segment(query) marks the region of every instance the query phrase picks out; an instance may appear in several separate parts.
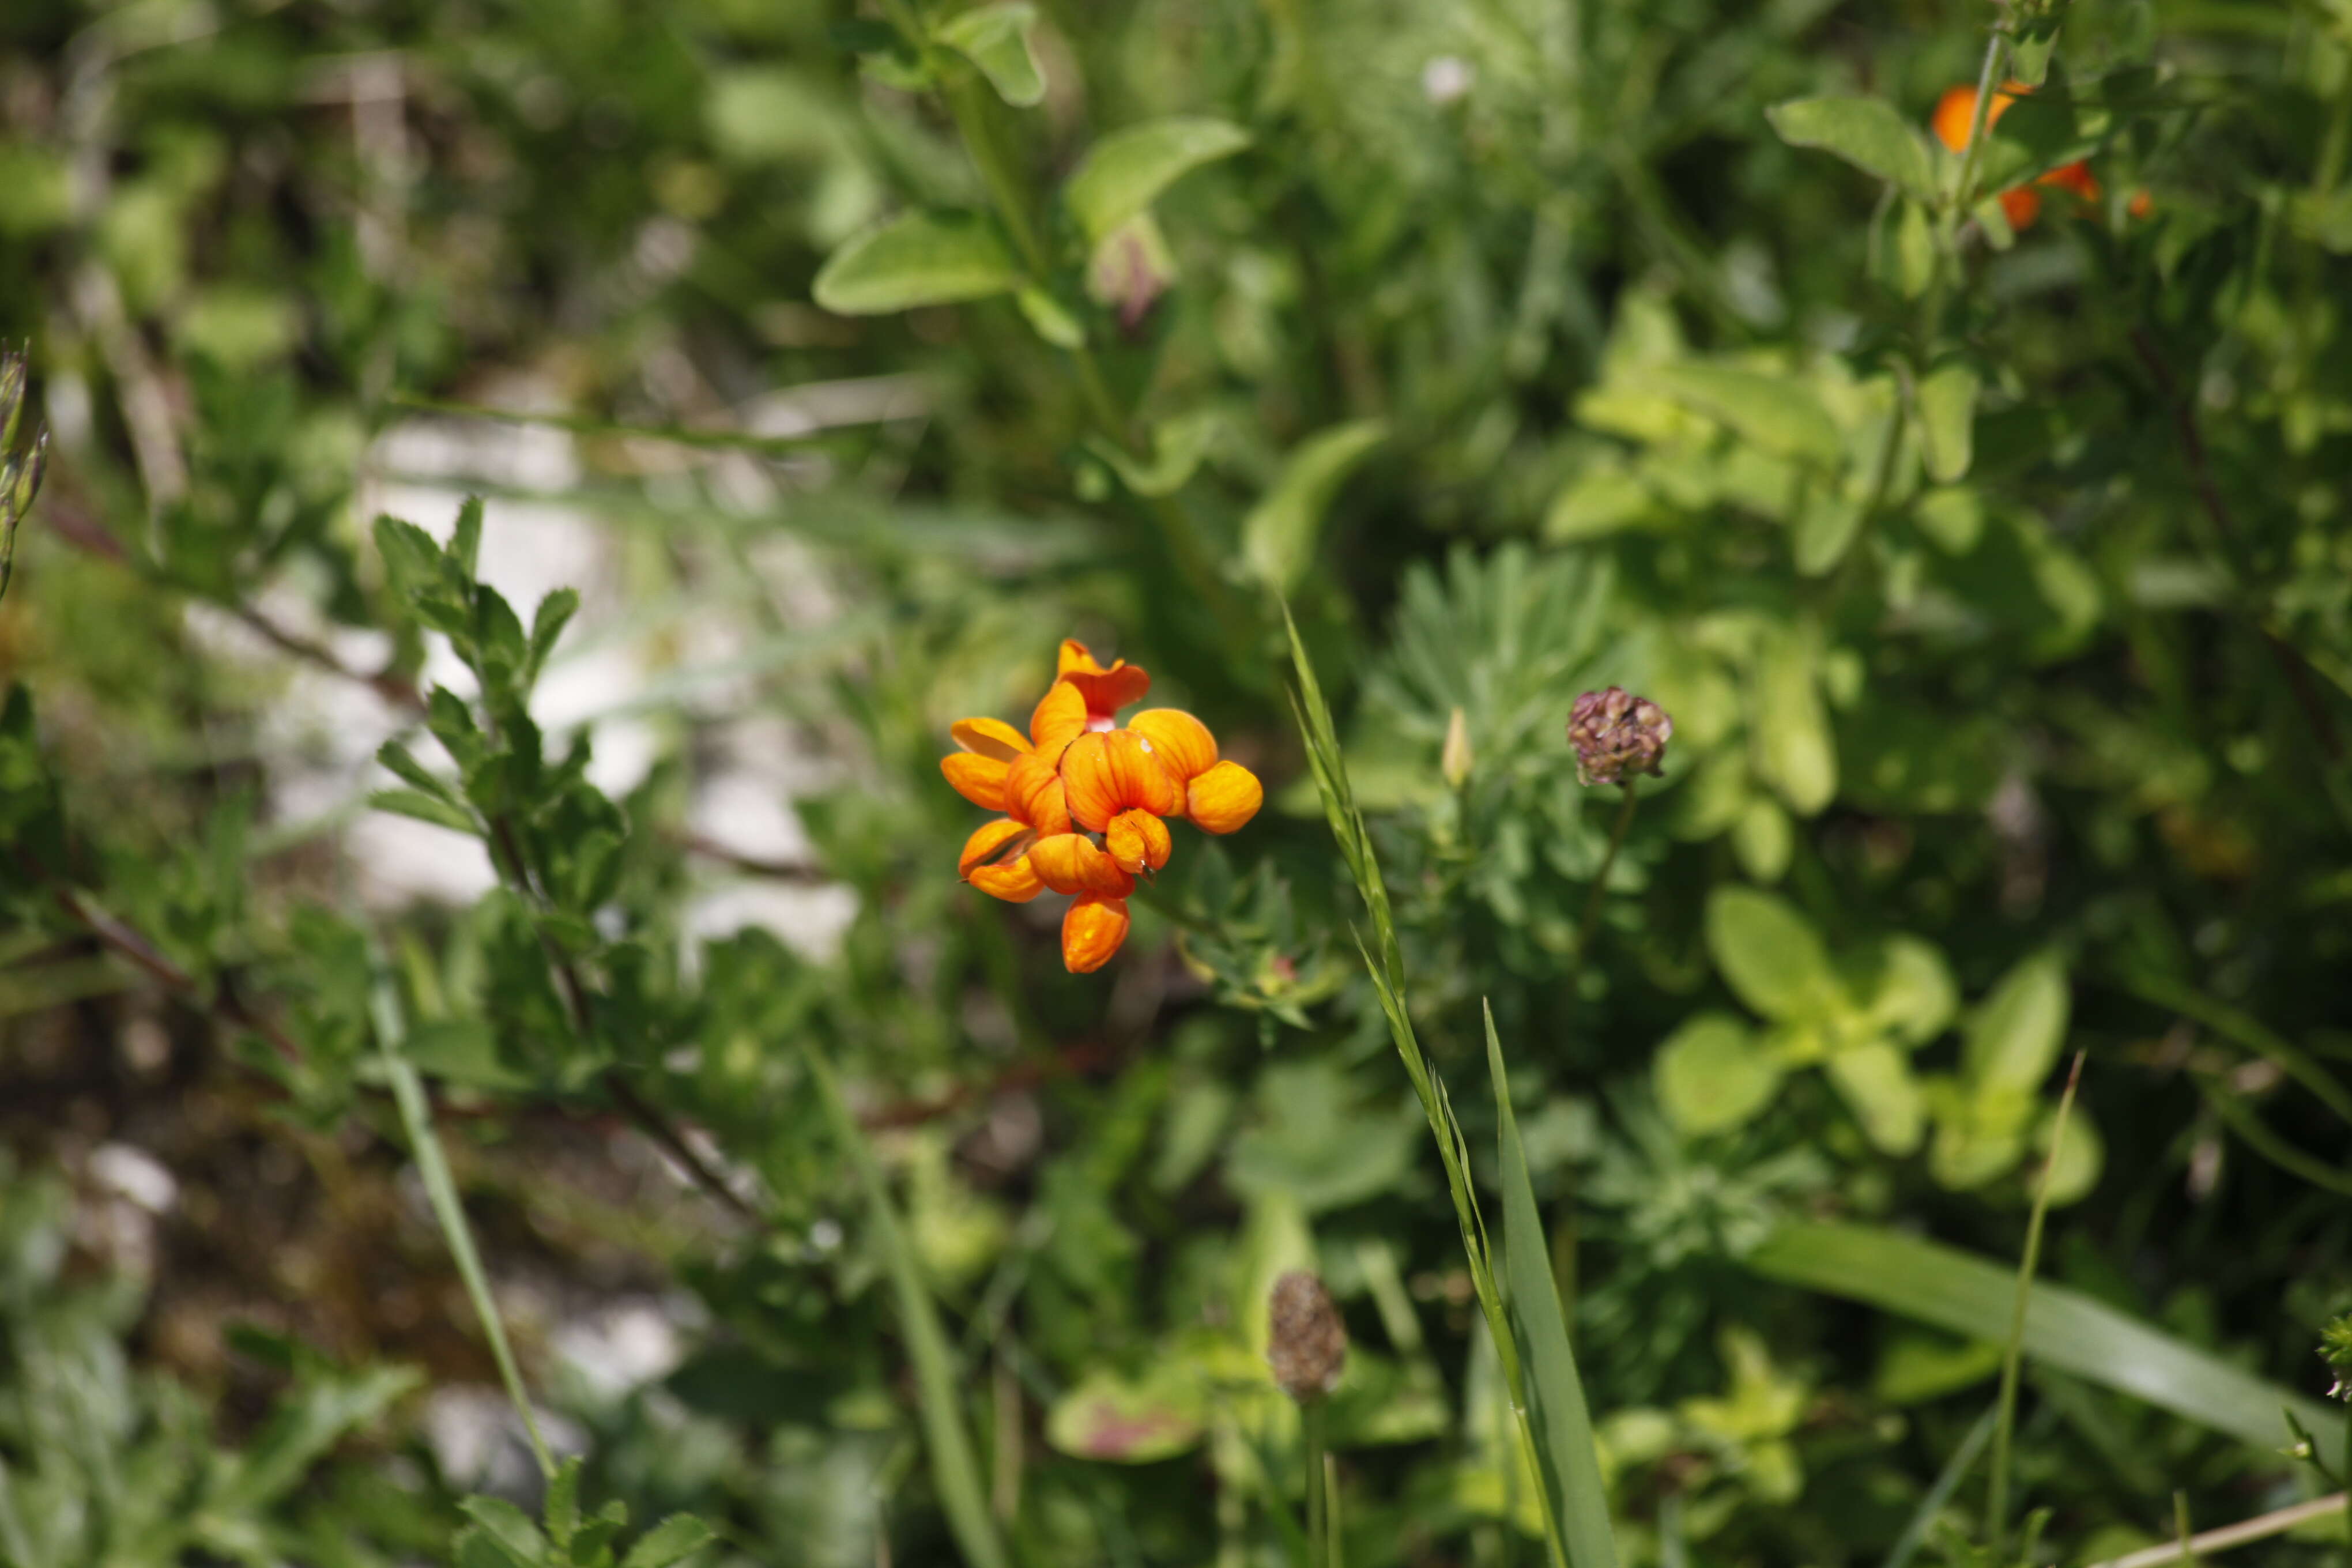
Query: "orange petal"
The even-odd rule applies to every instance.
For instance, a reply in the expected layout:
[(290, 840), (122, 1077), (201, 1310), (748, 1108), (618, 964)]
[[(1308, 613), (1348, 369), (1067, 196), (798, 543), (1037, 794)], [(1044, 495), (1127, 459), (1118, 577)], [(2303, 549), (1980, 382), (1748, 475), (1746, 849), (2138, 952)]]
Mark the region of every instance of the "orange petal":
[(1129, 808), (1139, 808), (1159, 816), (1172, 813), (1176, 805), (1175, 784), (1142, 737), (1129, 730), (1082, 734), (1063, 755), (1061, 771), (1072, 819), (1089, 832), (1104, 832), (1113, 816)]
[(1100, 673), (1103, 668), (1094, 658), (1086, 646), (1075, 639), (1065, 638), (1058, 650), (1056, 680), (1074, 672)]
[(1190, 713), (1171, 709), (1152, 709), (1135, 714), (1125, 726), (1146, 739), (1163, 767), (1181, 785), (1205, 772), (1218, 762), (1218, 746), (1213, 734), (1204, 724)]
[(963, 751), (1008, 763), (1031, 750), (1031, 742), (1012, 726), (993, 718), (982, 717), (961, 720), (951, 727), (951, 737)]
[(1133, 880), (1108, 854), (1081, 834), (1069, 833), (1039, 838), (1027, 858), (1041, 880), (1056, 892), (1120, 898), (1132, 891)]
[(1006, 810), (1005, 782), (1008, 769), (1005, 762), (971, 752), (957, 752), (941, 759), (941, 771), (952, 786), (969, 800), (986, 809), (1002, 812)]
[(1230, 834), (1248, 823), (1260, 808), (1264, 798), (1263, 786), (1255, 775), (1236, 763), (1223, 761), (1191, 782), (1187, 791), (1187, 814), (1195, 824), (1212, 834)]
[(1005, 858), (1007, 850), (1032, 830), (1025, 823), (1009, 818), (1002, 818), (983, 825), (971, 835), (960, 857), (959, 875), (969, 880), (975, 868)]
[(1074, 973), (1087, 973), (1099, 969), (1119, 950), (1129, 931), (1130, 920), (1124, 899), (1085, 897), (1073, 903), (1064, 919), (1063, 947), (1066, 970)]
[[(1951, 152), (1960, 153), (1966, 148), (1978, 97), (1974, 86), (1958, 85), (1948, 89), (1940, 98), (1931, 116), (1930, 125), (1937, 140)], [(2020, 94), (2028, 89), (2012, 80), (1996, 93), (1987, 116), (1986, 128), (1989, 132)]]
[(2127, 203), (2126, 209), (2128, 216), (2135, 219), (2145, 219), (2153, 212), (2153, 201), (2150, 193), (2144, 188), (2136, 191)]
[(1005, 789), (1006, 814), (1036, 828), (1042, 835), (1068, 832), (1069, 817), (1058, 767), (1069, 742), (1058, 742), (1024, 754), (1008, 768)]
[(1044, 748), (1073, 739), (1085, 732), (1088, 725), (1086, 696), (1076, 688), (1058, 680), (1034, 709), (1030, 724), (1030, 733), (1037, 747)]
[(1045, 890), (1045, 884), (1036, 872), (1028, 857), (1024, 856), (1004, 865), (978, 867), (970, 875), (968, 880), (973, 888), (994, 898), (1009, 902), (1019, 903), (1029, 901)]
[(1123, 660), (1100, 672), (1073, 671), (1061, 677), (1061, 683), (1077, 689), (1082, 695), (1090, 719), (1113, 717), (1118, 710), (1140, 700), (1147, 692), (1150, 683), (1149, 674), (1139, 667), (1129, 665)]
[(2030, 187), (2021, 186), (2000, 194), (2000, 199), (2003, 213), (2013, 231), (2022, 232), (2037, 219), (2041, 205), (2039, 195)]
[(1139, 874), (1148, 869), (1155, 872), (1166, 864), (1172, 848), (1169, 829), (1161, 819), (1143, 811), (1130, 809), (1115, 816), (1106, 832), (1106, 848), (1109, 857), (1124, 873)]
[(2069, 190), (2084, 202), (2095, 204), (2101, 195), (2101, 187), (2096, 178), (2089, 170), (2085, 162), (2079, 160), (2042, 174), (2035, 183), (2042, 185), (2054, 186)]

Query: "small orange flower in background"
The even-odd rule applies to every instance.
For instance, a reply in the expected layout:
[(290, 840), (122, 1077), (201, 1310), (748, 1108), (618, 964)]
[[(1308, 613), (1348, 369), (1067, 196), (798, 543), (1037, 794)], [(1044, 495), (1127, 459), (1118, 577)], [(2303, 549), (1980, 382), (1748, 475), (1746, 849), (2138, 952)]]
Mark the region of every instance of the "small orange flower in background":
[[(2021, 232), (2036, 221), (2042, 199), (2035, 186), (2067, 190), (2084, 204), (2096, 204), (2103, 189), (2084, 161), (2079, 160), (2042, 174), (2030, 185), (2021, 185), (2001, 192), (1999, 198), (2011, 229)], [(1966, 151), (1978, 95), (1974, 86), (1959, 85), (1948, 89), (1940, 98), (1931, 116), (1931, 129), (1939, 142), (1955, 154)], [(1989, 132), (2017, 98), (2032, 90), (2023, 84), (2011, 80), (1996, 92), (1987, 114), (1985, 131)], [(2151, 205), (2145, 191), (2135, 194), (2128, 209), (2134, 217), (2145, 217)]]
[(1168, 863), (1173, 846), (1164, 817), (1181, 817), (1213, 834), (1232, 833), (1250, 821), (1263, 802), (1263, 785), (1245, 767), (1219, 758), (1216, 739), (1196, 717), (1175, 709), (1145, 710), (1120, 726), (1117, 712), (1145, 697), (1149, 673), (1120, 659), (1107, 668), (1075, 639), (1061, 645), (1055, 682), (1033, 711), (1027, 734), (991, 717), (960, 720), (950, 731), (960, 750), (941, 760), (950, 784), (975, 804), (1004, 815), (972, 833), (959, 860), (962, 879), (992, 897), (1023, 903), (1046, 890), (1077, 896), (1065, 917), (1062, 940), (1066, 965), (1073, 973), (1097, 971), (1119, 950), (1130, 926), (1126, 900), (1139, 876), (1148, 877)]

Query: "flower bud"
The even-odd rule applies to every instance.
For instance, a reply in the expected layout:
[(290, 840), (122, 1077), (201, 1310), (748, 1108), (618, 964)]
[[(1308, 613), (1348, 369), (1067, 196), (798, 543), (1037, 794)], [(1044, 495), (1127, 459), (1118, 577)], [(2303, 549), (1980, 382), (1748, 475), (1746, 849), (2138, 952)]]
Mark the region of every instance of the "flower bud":
[(1620, 784), (1634, 774), (1659, 775), (1665, 746), (1673, 732), (1672, 720), (1657, 704), (1613, 686), (1603, 690), (1584, 693), (1576, 700), (1566, 731), (1576, 754), (1579, 780), (1582, 784)]
[(1267, 1358), (1275, 1381), (1295, 1402), (1307, 1403), (1327, 1395), (1338, 1385), (1345, 1363), (1348, 1342), (1345, 1326), (1323, 1282), (1312, 1272), (1292, 1269), (1278, 1278), (1270, 1294), (1271, 1332)]
[(1440, 764), (1442, 775), (1449, 787), (1458, 791), (1466, 784), (1474, 765), (1474, 756), (1469, 738), (1465, 710), (1457, 705), (1452, 710), (1441, 753)]

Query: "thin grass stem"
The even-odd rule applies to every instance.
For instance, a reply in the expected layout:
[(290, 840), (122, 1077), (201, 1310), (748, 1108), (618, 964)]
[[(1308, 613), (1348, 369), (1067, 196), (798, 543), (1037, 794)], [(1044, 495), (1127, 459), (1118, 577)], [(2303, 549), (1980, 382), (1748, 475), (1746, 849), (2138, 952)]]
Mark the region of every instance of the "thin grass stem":
[(2053, 1181), (2085, 1056), (2079, 1050), (2074, 1058), (2053, 1124), (2050, 1147), (2038, 1179), (2023, 1253), (2020, 1264), (2001, 1373), (1989, 1489), (1987, 1531), (1994, 1561), (2000, 1561), (2005, 1549), (2011, 1447), (2027, 1316)]
[(1638, 780), (1630, 776), (1622, 782), (1622, 800), (1613, 824), (1612, 833), (1604, 857), (1591, 884), (1577, 933), (1574, 953), (1580, 963), (1595, 932), (1605, 898), (1608, 879), (1635, 814)]

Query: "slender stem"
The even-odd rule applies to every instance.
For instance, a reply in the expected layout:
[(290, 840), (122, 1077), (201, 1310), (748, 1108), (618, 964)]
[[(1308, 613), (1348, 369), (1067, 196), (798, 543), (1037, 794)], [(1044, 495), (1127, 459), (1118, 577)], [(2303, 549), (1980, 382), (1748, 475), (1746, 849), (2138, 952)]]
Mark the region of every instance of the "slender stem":
[(2249, 1520), (2188, 1537), (2187, 1541), (2161, 1544), (2098, 1563), (2092, 1568), (2158, 1568), (2184, 1560), (2184, 1556), (2221, 1552), (2240, 1545), (2282, 1534), (2300, 1525), (2321, 1519), (2352, 1501), (2352, 1493), (2343, 1492), (2287, 1507)]
[(2176, 1489), (2173, 1494), (2173, 1506), (2178, 1559), (2193, 1565), (2199, 1562), (2194, 1538), (2191, 1531), (2190, 1520), (2186, 1492)]
[(1988, 1531), (1994, 1561), (2001, 1561), (2005, 1544), (2011, 1453), (2024, 1333), (2032, 1284), (2036, 1273), (2051, 1191), (2085, 1057), (2078, 1050), (2074, 1059), (2053, 1127), (2050, 1148), (2042, 1163), (2020, 1266), (2001, 1375), (1990, 1470), (1988, 1511)]
[(1989, 37), (1972, 110), (1968, 137), (1964, 144), (1954, 201), (1956, 212), (1964, 216), (1973, 207), (1974, 184), (1980, 163), (1984, 141), (2005, 38), (1997, 27)]
[(1316, 1568), (1344, 1568), (1344, 1536), (1336, 1456), (1326, 1451), (1323, 1461), (1323, 1474), (1327, 1548), (1323, 1561)]
[(1637, 800), (1638, 780), (1628, 777), (1622, 784), (1622, 799), (1601, 864), (1592, 882), (1577, 935), (1574, 952), (1580, 961), (1587, 951), (1596, 930), (1609, 877), (1633, 817)]
[(1324, 1470), (1327, 1449), (1325, 1401), (1314, 1397), (1301, 1404), (1302, 1438), (1306, 1475), (1309, 1563), (1318, 1568), (1328, 1561), (1328, 1523)]

